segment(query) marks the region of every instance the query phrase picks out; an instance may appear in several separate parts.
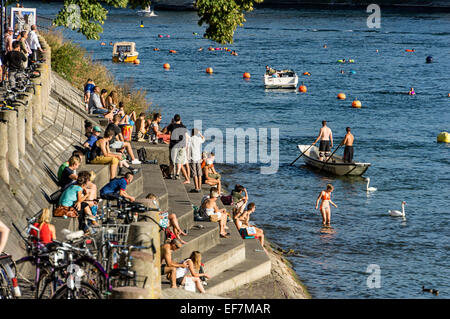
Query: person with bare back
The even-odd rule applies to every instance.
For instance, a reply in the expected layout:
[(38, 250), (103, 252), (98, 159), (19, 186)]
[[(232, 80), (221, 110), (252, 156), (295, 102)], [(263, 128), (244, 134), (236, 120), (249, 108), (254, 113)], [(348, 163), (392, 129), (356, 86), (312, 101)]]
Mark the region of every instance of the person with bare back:
[(347, 127), (346, 130), (347, 134), (345, 136), (343, 143), (345, 145), (343, 159), (345, 163), (352, 163), (353, 159), (353, 147), (354, 137), (351, 133), (351, 131), (350, 127)]
[(326, 125), (327, 121), (322, 121), (322, 125), (323, 125), (319, 132), (319, 134), (315, 141), (312, 145), (316, 144), (320, 139), (319, 152), (319, 160), (322, 161), (326, 160), (329, 155), (330, 155), (331, 149), (333, 146), (333, 138), (331, 129)]

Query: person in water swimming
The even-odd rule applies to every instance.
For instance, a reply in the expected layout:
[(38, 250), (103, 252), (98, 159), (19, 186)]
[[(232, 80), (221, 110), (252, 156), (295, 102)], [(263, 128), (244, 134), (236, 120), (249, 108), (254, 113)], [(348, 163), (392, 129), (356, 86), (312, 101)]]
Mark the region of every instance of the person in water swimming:
[(331, 184), (327, 184), (326, 188), (327, 189), (322, 191), (319, 195), (317, 199), (315, 208), (318, 209), (319, 202), (321, 199), (320, 211), (322, 215), (322, 220), (323, 218), (322, 224), (325, 226), (330, 226), (331, 211), (330, 204), (330, 203), (335, 207), (337, 208), (337, 205), (331, 201), (331, 193), (333, 192), (334, 188)]
[(408, 93), (410, 95), (415, 95), (415, 92), (413, 87), (412, 86)]

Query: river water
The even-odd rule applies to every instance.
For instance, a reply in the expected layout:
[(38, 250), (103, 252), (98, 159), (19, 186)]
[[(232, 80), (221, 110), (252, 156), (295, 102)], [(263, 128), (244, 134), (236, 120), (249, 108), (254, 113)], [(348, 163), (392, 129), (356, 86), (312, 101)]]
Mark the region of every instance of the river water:
[[(300, 255), (289, 258), (299, 276), (308, 288), (313, 298), (448, 298), (450, 291), (449, 249), (450, 149), (448, 145), (436, 143), (436, 136), (442, 131), (450, 131), (449, 65), (450, 61), (450, 15), (446, 13), (406, 13), (382, 10), (381, 29), (369, 29), (366, 24), (368, 14), (363, 10), (334, 11), (315, 9), (259, 9), (248, 15), (246, 25), (235, 32), (235, 43), (227, 46), (239, 53), (234, 57), (225, 51), (206, 51), (208, 45), (220, 46), (192, 33), (203, 34), (204, 27), (198, 27), (196, 12), (158, 12), (158, 17), (140, 18), (133, 11), (112, 9), (105, 25), (101, 41), (88, 41), (72, 31), (65, 34), (91, 51), (95, 59), (104, 63), (120, 81), (132, 78), (135, 86), (145, 88), (154, 108), (162, 108), (164, 125), (176, 113), (180, 113), (185, 124), (191, 129), (195, 120), (202, 120), (202, 129), (219, 128), (225, 136), (226, 128), (279, 128), (279, 167), (276, 174), (266, 175), (260, 173), (261, 163), (226, 164), (219, 166), (230, 186), (239, 183), (247, 187), (251, 201), (257, 203), (257, 211), (251, 216), (255, 223), (263, 228), (268, 239), (286, 249), (294, 249)], [(364, 178), (339, 178), (309, 170), (300, 158), (293, 166), (288, 165), (299, 155), (295, 145), (314, 142), (323, 119), (334, 132), (336, 146), (344, 135), (346, 126), (351, 126), (355, 139), (355, 160), (373, 163), (365, 175), (378, 190), (368, 195)], [(279, 69), (293, 68), (308, 88), (308, 93), (266, 91), (261, 82), (266, 64)], [(317, 196), (328, 182), (336, 186), (332, 198), (339, 208), (332, 208), (333, 233), (322, 232), (320, 214), (314, 207)], [(141, 62), (140, 66), (111, 63), (111, 46), (100, 46), (100, 42), (135, 41)], [(406, 201), (406, 221), (389, 216), (388, 209), (401, 210), (401, 201)], [(39, 5), (38, 15), (52, 17), (58, 8), (50, 5)], [(380, 289), (368, 284), (369, 275), (379, 270)], [(441, 294), (437, 297), (422, 292), (422, 285), (438, 289)], [(362, 102), (362, 109), (351, 108), (351, 101), (356, 97)], [(340, 64), (335, 61), (343, 58), (356, 60), (354, 64)], [(342, 101), (335, 99), (338, 92), (345, 92), (348, 100)], [(426, 65), (425, 60), (428, 55), (434, 56), (434, 63)], [(242, 79), (243, 72), (252, 73), (249, 82)], [(404, 94), (413, 86), (417, 94), (413, 96)], [(163, 71), (163, 63), (171, 63), (170, 71)], [(214, 75), (205, 74), (206, 67), (214, 68)], [(300, 75), (307, 70), (312, 76)], [(170, 54), (167, 50), (176, 50), (177, 54)], [(414, 48), (414, 53), (404, 51)], [(142, 19), (145, 27), (139, 27)]]

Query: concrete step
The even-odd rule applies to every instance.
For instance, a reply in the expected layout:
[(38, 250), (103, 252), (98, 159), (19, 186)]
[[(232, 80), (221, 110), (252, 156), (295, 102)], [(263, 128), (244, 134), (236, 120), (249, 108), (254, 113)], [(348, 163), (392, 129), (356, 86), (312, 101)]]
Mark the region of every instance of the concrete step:
[(259, 243), (256, 239), (246, 239), (245, 244), (246, 256), (245, 260), (236, 265), (235, 266), (224, 271), (218, 275), (212, 278), (208, 282), (208, 286), (206, 286), (206, 292), (210, 294), (218, 295), (237, 289), (241, 286), (260, 279), (271, 274), (271, 263), (269, 258), (264, 251)]
[(143, 188), (140, 198), (144, 198), (146, 196), (150, 193), (154, 194), (158, 197), (160, 208), (163, 210), (168, 210), (169, 205), (168, 200), (168, 194), (167, 187), (158, 164), (142, 164), (140, 166), (142, 173), (144, 177)]
[[(188, 232), (187, 236), (182, 236), (182, 239), (187, 242), (179, 249), (174, 252), (172, 257), (177, 262), (182, 260), (188, 258), (193, 251), (197, 251), (204, 252), (215, 246), (219, 243), (219, 228), (217, 223), (203, 222), (195, 222), (194, 227), (190, 228)], [(196, 225), (200, 225), (204, 228), (197, 228)]]
[(144, 147), (146, 150), (147, 158), (145, 159), (150, 160), (157, 160), (158, 164), (162, 164), (169, 165), (169, 157), (168, 144), (154, 144), (147, 142), (138, 142), (134, 141), (132, 142), (133, 148), (138, 149)]
[(178, 219), (179, 224), (182, 229), (190, 229), (194, 225), (194, 221), (192, 205), (187, 194), (184, 186), (180, 180), (164, 179), (168, 193), (168, 203), (170, 213), (175, 213)]
[(205, 272), (210, 276), (214, 277), (226, 270), (232, 268), (245, 260), (245, 244), (232, 223), (228, 223), (229, 230), (230, 234), (229, 238), (219, 238), (219, 243), (215, 246), (206, 251), (201, 251), (202, 255), (202, 261), (205, 265)]

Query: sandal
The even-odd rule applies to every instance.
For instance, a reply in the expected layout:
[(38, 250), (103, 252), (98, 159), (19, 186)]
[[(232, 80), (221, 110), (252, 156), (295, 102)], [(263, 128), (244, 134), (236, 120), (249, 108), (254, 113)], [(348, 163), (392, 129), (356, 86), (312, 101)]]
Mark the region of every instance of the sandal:
[(226, 234), (228, 235), (224, 235), (220, 234), (220, 237), (223, 238), (229, 238), (228, 233)]

